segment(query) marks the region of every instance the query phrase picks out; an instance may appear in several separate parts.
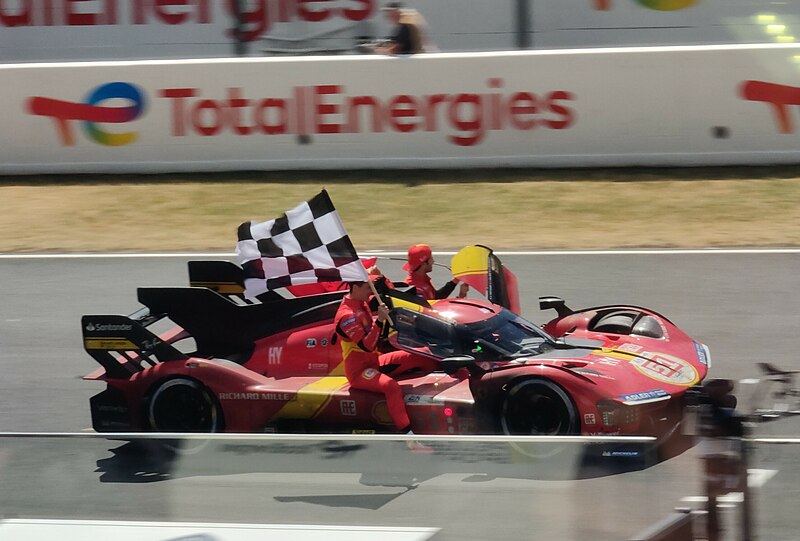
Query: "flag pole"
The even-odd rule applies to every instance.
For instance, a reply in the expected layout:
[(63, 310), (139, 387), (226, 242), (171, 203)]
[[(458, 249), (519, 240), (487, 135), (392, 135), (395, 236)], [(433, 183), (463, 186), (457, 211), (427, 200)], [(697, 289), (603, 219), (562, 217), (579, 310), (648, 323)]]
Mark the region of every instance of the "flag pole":
[[(372, 292), (376, 299), (378, 300), (379, 304), (385, 304), (376, 289), (374, 283), (370, 277), (368, 275), (368, 282), (370, 286)], [(395, 326), (390, 316), (387, 317), (387, 318), (391, 326)]]

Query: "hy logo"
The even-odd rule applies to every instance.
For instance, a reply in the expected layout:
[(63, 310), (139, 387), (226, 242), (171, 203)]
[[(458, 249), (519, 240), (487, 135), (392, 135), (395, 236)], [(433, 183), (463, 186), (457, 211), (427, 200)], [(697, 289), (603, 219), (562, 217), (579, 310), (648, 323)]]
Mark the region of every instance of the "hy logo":
[[(699, 2), (699, 0), (634, 0), (639, 4), (648, 9), (662, 11), (672, 11), (685, 9), (690, 7)], [(598, 10), (607, 11), (612, 9), (612, 0), (592, 0), (594, 5), (594, 9)]]
[[(109, 133), (102, 130), (98, 124), (105, 123), (122, 123), (129, 122), (141, 116), (145, 108), (145, 99), (143, 93), (134, 85), (123, 82), (111, 82), (98, 87), (89, 93), (83, 103), (78, 103), (37, 96), (27, 99), (27, 109), (30, 114), (54, 118), (61, 142), (65, 146), (74, 146), (75, 142), (71, 121), (82, 121), (83, 130), (91, 140), (106, 146), (125, 146), (137, 140), (138, 136), (137, 132)], [(103, 106), (99, 104), (112, 99), (128, 100), (129, 105), (119, 106)]]

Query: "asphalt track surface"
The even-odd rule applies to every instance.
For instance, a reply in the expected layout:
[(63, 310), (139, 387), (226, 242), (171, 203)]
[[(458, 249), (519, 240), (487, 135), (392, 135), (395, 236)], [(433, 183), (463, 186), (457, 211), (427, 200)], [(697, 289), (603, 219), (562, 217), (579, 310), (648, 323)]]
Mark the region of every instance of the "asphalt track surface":
[[(328, 524), (360, 526), (422, 526), (442, 529), (434, 539), (625, 539), (681, 505), (695, 505), (702, 493), (696, 449), (646, 469), (632, 463), (585, 469), (580, 480), (570, 479), (560, 468), (577, 464), (581, 458), (570, 452), (520, 468), (517, 459), (504, 466), (496, 453), (507, 452), (492, 446), (456, 445), (438, 458), (409, 457), (395, 442), (352, 448), (334, 443), (266, 445), (260, 442), (213, 442), (199, 453), (179, 457), (143, 453), (122, 442), (101, 439), (0, 438), (0, 514), (5, 517), (234, 522), (268, 524)], [(559, 295), (572, 307), (625, 303), (655, 308), (712, 350), (711, 376), (741, 381), (758, 377), (755, 361), (767, 361), (789, 368), (797, 368), (797, 331), (800, 327), (800, 252), (740, 253), (653, 253), (504, 255), (503, 261), (519, 278), (524, 316), (539, 324), (552, 316), (537, 309), (539, 295)], [(132, 258), (0, 258), (0, 281), (4, 289), (0, 306), (0, 432), (81, 432), (89, 428), (88, 397), (102, 389), (79, 378), (96, 367), (81, 345), (80, 316), (92, 313), (130, 313), (139, 308), (134, 291), (138, 285), (178, 285), (187, 283), (186, 257)], [(754, 467), (763, 471), (757, 475), (757, 513), (761, 539), (795, 539), (800, 467), (796, 445), (756, 445)], [(758, 427), (756, 436), (800, 436), (800, 422), (784, 420)], [(384, 261), (379, 264), (390, 277), (401, 278), (400, 262)], [(752, 386), (740, 382), (738, 391), (745, 405)], [(737, 506), (726, 511), (727, 521), (736, 521)], [(434, 281), (440, 282), (447, 276), (437, 268)]]

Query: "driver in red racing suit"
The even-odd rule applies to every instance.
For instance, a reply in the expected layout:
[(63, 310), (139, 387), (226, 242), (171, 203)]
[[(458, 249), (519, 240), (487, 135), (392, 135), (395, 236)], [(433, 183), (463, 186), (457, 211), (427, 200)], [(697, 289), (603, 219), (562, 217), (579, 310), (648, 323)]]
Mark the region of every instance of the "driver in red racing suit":
[[(443, 299), (448, 297), (454, 290), (458, 283), (458, 279), (453, 279), (437, 290), (433, 285), (429, 275), (433, 268), (434, 261), (430, 247), (425, 244), (416, 244), (409, 248), (407, 254), (407, 262), (402, 268), (409, 273), (403, 282), (415, 287), (417, 295), (427, 300)], [(461, 282), (458, 297), (462, 298), (466, 297), (469, 289), (468, 284)]]
[[(342, 337), (341, 345), (347, 380), (352, 388), (380, 393), (385, 396), (389, 413), (398, 432), (410, 432), (410, 421), (405, 409), (404, 399), (399, 384), (391, 377), (380, 372), (379, 367), (379, 356), (376, 350), (381, 328), (373, 322), (372, 315), (367, 303), (372, 293), (368, 282), (352, 282), (350, 286), (350, 292), (344, 297), (335, 317), (336, 332)], [(385, 304), (381, 303), (378, 308), (377, 320), (381, 323), (388, 320), (389, 310)]]

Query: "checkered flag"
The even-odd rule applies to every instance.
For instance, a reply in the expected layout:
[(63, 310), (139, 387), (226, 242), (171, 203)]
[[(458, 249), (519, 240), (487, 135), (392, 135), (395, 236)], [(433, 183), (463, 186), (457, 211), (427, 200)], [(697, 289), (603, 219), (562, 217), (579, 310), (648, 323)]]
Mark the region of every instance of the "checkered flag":
[(318, 195), (290, 210), (277, 219), (259, 223), (245, 222), (238, 227), (237, 258), (244, 271), (245, 293), (247, 297), (254, 297), (269, 290), (296, 285), (324, 282), (347, 281), (369, 281), (368, 276), (333, 205), (327, 192), (323, 190)]

